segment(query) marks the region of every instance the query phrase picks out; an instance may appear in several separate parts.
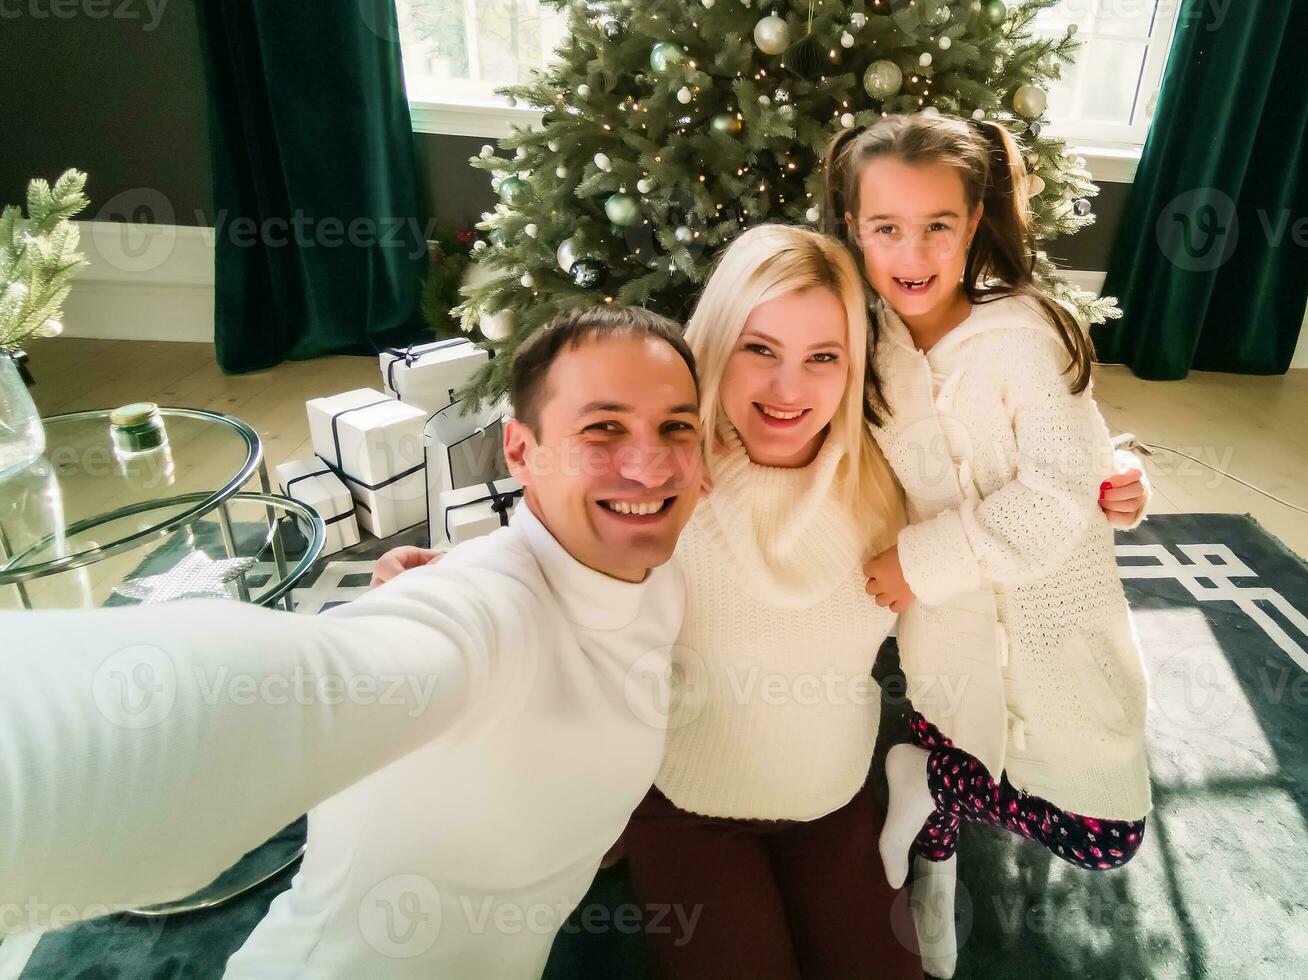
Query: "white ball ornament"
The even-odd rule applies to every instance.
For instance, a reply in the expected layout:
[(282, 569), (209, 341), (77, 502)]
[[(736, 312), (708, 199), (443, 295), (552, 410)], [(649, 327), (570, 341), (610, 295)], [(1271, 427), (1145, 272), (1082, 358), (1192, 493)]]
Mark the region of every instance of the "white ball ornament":
[(1045, 188), (1045, 183), (1041, 177), (1036, 174), (1032, 174), (1027, 179), (1028, 196), (1033, 197), (1039, 195)]
[(707, 10), (711, 10), (714, 5), (714, 0), (701, 0), (703, 7)]
[(923, 52), (919, 58), (919, 65), (922, 67), (928, 67), (932, 64), (933, 56), (928, 52)]
[(520, 278), (521, 285), (527, 288), (532, 288), (536, 285), (536, 281), (530, 272), (526, 272)]
[(601, 171), (608, 172), (611, 170), (612, 164), (610, 159), (605, 153), (597, 153), (594, 157), (594, 163)]
[(535, 239), (538, 234), (538, 226), (533, 223), (528, 223), (523, 229), (525, 234), (529, 237)]
[(506, 103), (511, 109), (517, 106), (517, 98), (511, 95), (506, 98)]
[(648, 194), (653, 188), (653, 182), (647, 178), (642, 178), (637, 181), (637, 190), (642, 194)]
[(1037, 86), (1028, 84), (1018, 88), (1013, 95), (1012, 103), (1015, 110), (1020, 114), (1028, 118), (1034, 118), (1044, 113), (1047, 103), (1047, 96), (1044, 90)]
[(941, 50), (949, 50), (952, 46), (952, 39), (948, 36), (942, 36), (939, 41), (939, 46)]
[(979, 121), (984, 119), (985, 115), (984, 110), (979, 108), (974, 110), (972, 114), (972, 118)]
[(478, 327), (483, 336), (488, 340), (497, 342), (506, 340), (512, 335), (512, 320), (510, 312), (506, 310), (491, 314), (483, 314), (478, 321)]
[(486, 241), (479, 238), (473, 245), (473, 250), (479, 252), (484, 250), (488, 247)]
[(482, 146), (479, 152), (479, 156), (484, 159), (489, 158), (493, 155), (493, 149), (488, 143)]
[(934, 106), (927, 106), (921, 110), (921, 115), (933, 117), (941, 115), (938, 108)]
[(560, 145), (557, 140), (552, 139), (547, 142), (547, 148), (552, 152), (559, 152)]
[(568, 176), (568, 170), (566, 166), (561, 165), (556, 168), (555, 173), (557, 178), (564, 179)]
[(805, 216), (808, 221), (815, 224), (820, 218), (820, 212), (817, 206), (812, 206), (805, 212)]
[(847, 32), (842, 32), (839, 40), (842, 47), (847, 49), (853, 47), (855, 40), (853, 36)]
[(755, 26), (753, 35), (756, 46), (766, 54), (775, 55), (781, 54), (789, 47), (790, 39), (788, 27), (783, 19), (773, 14), (758, 21)]
[(683, 85), (677, 92), (677, 100), (683, 104), (688, 104), (692, 99), (692, 94), (689, 88)]
[(853, 12), (850, 17), (850, 22), (853, 27), (857, 29), (863, 28), (866, 24), (867, 20), (866, 15), (862, 12)]
[(846, 112), (841, 115), (839, 120), (842, 127), (849, 128), (853, 126), (855, 122), (855, 117), (850, 113)]
[(577, 90), (578, 95), (583, 98), (590, 98), (591, 90), (588, 84), (584, 83), (578, 85)]

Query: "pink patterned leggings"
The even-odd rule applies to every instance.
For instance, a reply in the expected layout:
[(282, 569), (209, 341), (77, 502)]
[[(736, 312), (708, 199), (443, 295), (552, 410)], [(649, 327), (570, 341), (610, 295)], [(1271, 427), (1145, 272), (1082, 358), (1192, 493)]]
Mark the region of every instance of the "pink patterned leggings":
[(959, 749), (918, 712), (909, 717), (912, 743), (929, 751), (928, 780), (937, 809), (928, 817), (914, 843), (914, 852), (931, 861), (945, 861), (956, 852), (961, 819), (996, 826), (1032, 839), (1066, 861), (1088, 870), (1107, 870), (1120, 867), (1133, 857), (1142, 843), (1145, 821), (1102, 820), (1060, 810), (1048, 802), (1014, 788), (1003, 773), (997, 785), (980, 761)]

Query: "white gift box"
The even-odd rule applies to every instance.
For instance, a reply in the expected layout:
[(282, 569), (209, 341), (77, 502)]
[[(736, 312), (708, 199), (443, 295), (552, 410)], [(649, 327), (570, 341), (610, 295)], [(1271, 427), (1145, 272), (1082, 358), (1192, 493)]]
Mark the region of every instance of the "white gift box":
[(488, 361), (489, 353), (465, 337), (402, 348), (387, 348), (379, 356), (384, 391), (390, 396), (422, 409), (429, 416), (443, 409), (455, 400), (455, 391), (465, 385), (476, 371)]
[(359, 542), (360, 538), (355, 515), (353, 498), (345, 485), (319, 457), (308, 460), (295, 460), (281, 464), (276, 468), (277, 480), (282, 494), (313, 508), (323, 519), (325, 526), (325, 542), (322, 555), (330, 555)]
[[(480, 485), (509, 477), (503, 454), (503, 404), (485, 406), (479, 411), (462, 414), (466, 403), (459, 401), (434, 414), (427, 422), (424, 434), (428, 521), (432, 521), (442, 493), (469, 486)], [(437, 533), (434, 524), (430, 529), (433, 536)]]
[(358, 524), (377, 537), (385, 537), (422, 522), (426, 511), (423, 450), (423, 430), (427, 415), (420, 409), (371, 389), (359, 389), (329, 397), (310, 400), (306, 405), (313, 448), (345, 484), (355, 501)]
[(429, 517), (430, 548), (449, 547), (470, 539), (488, 534), (507, 524), (523, 493), (522, 485), (511, 477), (483, 484), (445, 491), (441, 494), (435, 512)]

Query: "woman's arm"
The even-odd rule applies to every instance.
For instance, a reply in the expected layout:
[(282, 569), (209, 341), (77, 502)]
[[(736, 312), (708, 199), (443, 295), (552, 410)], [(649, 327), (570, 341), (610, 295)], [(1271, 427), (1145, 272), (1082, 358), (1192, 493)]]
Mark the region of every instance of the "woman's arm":
[[(1, 614), (0, 689), (0, 908), (49, 909), (57, 904), (82, 919), (124, 907), (177, 899), (207, 884), (249, 850), (322, 800), (448, 730), (499, 674), (500, 657), (531, 642), (523, 602), (506, 601), (490, 615), (473, 585), (476, 569), (463, 569), (459, 579), (422, 572), (316, 617), (279, 612), (223, 600), (198, 600), (126, 609)], [(22, 914), (0, 918), (0, 932), (49, 927)], [(498, 596), (514, 597), (495, 576)]]
[(1107, 428), (1089, 391), (1074, 396), (1062, 371), (1067, 358), (1056, 338), (1023, 331), (1027, 351), (1020, 363), (1006, 361), (1006, 393), (1019, 456), (1014, 479), (985, 497), (968, 499), (959, 507), (903, 529), (898, 540), (898, 556), (906, 582), (916, 597), (931, 605), (987, 581), (1013, 584), (1034, 579), (1060, 565), (1080, 541), (1090, 520), (1101, 520), (1097, 497), (1104, 474), (1115, 469)]

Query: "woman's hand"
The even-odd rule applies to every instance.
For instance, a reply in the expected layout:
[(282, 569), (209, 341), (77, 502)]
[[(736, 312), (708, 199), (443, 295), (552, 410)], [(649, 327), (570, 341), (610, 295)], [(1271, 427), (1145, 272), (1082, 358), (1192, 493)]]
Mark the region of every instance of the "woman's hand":
[(386, 552), (375, 565), (369, 587), (374, 588), (383, 584), (408, 569), (436, 563), (444, 556), (445, 552), (411, 546), (401, 546)]
[(892, 612), (899, 613), (915, 601), (915, 596), (905, 580), (899, 558), (896, 546), (864, 564), (863, 571), (868, 580), (865, 587), (866, 593), (875, 599), (877, 605), (889, 608)]
[(1113, 475), (1101, 484), (1099, 506), (1111, 524), (1118, 527), (1130, 528), (1137, 524), (1147, 505), (1148, 489), (1140, 469), (1132, 468)]

